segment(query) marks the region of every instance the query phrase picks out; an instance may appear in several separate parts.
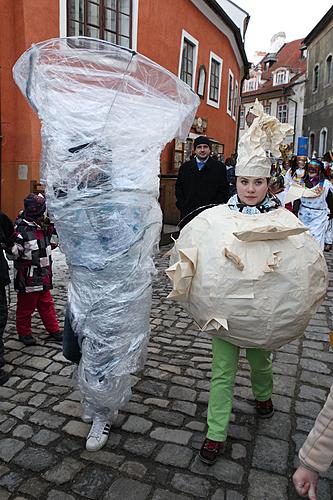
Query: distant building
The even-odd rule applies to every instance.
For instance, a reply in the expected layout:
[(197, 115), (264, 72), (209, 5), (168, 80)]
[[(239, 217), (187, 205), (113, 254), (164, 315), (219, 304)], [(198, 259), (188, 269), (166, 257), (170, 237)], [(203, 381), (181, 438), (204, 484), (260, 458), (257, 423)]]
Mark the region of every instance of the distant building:
[(272, 37), (270, 52), (265, 54), (259, 63), (250, 69), (250, 77), (243, 84), (241, 99), (239, 130), (239, 137), (241, 137), (248, 127), (246, 120), (249, 111), (257, 98), (264, 107), (266, 113), (276, 117), (283, 123), (289, 123), (294, 128), (295, 134), (286, 137), (285, 144), (290, 144), (290, 151), (297, 152), (297, 138), (302, 135), (302, 126), (304, 99), (306, 61), (301, 39), (286, 43), (284, 33), (280, 32)]
[(303, 126), (303, 134), (309, 137), (309, 156), (311, 156), (315, 150), (319, 156), (323, 156), (326, 151), (333, 150), (333, 6), (325, 15), (305, 38), (303, 44), (307, 51), (307, 78), (305, 88), (304, 117)]
[(188, 139), (185, 144), (175, 140), (167, 146), (161, 156), (161, 201), (165, 222), (174, 223), (178, 217), (173, 192), (173, 187), (179, 166), (191, 153), (192, 142), (197, 135), (205, 134), (212, 139), (215, 153), (218, 157), (229, 156), (235, 151), (236, 144), (239, 98), (242, 81), (248, 70), (248, 65), (243, 42), (249, 15), (229, 0), (33, 0), (16, 1), (0, 0), (0, 47), (1, 71), (0, 75), (1, 103), (1, 207), (13, 218), (22, 205), (23, 198), (39, 182), (39, 156), (40, 152), (39, 123), (13, 82), (11, 73), (13, 65), (19, 56), (33, 43), (59, 36), (83, 35), (104, 39), (140, 52), (180, 77), (200, 96), (201, 102)]

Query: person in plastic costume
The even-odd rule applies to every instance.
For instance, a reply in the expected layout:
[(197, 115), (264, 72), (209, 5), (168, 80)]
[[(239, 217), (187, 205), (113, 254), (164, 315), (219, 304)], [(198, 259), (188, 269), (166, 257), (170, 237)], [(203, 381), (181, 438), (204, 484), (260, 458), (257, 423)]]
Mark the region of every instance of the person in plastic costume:
[(185, 141), (193, 121), (200, 100), (188, 86), (174, 75), (143, 56), (132, 51), (100, 40), (82, 37), (51, 40), (34, 45), (19, 58), (14, 68), (14, 79), (42, 121), (42, 181), (45, 186), (47, 205), (58, 231), (61, 248), (65, 252), (70, 274), (64, 348), (78, 361), (77, 383), (82, 395), (84, 420), (93, 422), (86, 443), (87, 450), (96, 451), (106, 443), (110, 426), (118, 411), (131, 398), (131, 375), (143, 366), (149, 336), (149, 321), (151, 302), (151, 276), (154, 270), (152, 256), (159, 239), (161, 227), (161, 211), (158, 205), (160, 154), (165, 145), (176, 136)]

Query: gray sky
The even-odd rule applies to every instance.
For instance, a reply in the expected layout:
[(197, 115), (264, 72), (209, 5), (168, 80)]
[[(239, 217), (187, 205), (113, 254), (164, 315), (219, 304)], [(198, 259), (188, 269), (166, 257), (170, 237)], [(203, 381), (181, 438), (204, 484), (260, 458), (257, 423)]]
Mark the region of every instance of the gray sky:
[(270, 39), (276, 33), (282, 31), (286, 32), (286, 41), (289, 42), (296, 39), (303, 38), (310, 32), (330, 8), (332, 5), (332, 0), (316, 0), (313, 2), (307, 2), (304, 0), (233, 0), (234, 3), (249, 13), (251, 17), (245, 38), (245, 46), (247, 54), (249, 60), (252, 61), (255, 51), (260, 50), (268, 53), (270, 46)]

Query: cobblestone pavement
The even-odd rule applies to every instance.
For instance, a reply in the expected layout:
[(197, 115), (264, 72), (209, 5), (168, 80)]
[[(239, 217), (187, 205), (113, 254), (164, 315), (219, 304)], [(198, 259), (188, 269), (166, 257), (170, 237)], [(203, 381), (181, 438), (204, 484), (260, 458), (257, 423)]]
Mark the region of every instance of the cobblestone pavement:
[[(232, 419), (226, 450), (213, 467), (198, 462), (197, 453), (204, 437), (211, 364), (211, 346), (209, 338), (198, 334), (191, 320), (176, 303), (166, 299), (170, 287), (164, 273), (168, 260), (163, 256), (165, 246), (157, 258), (158, 272), (155, 281), (151, 321), (152, 333), (147, 362), (143, 372), (134, 378), (135, 385), (132, 399), (122, 411), (104, 449), (95, 453), (85, 452), (85, 439), (89, 426), (80, 420), (79, 394), (72, 388), (71, 376), (73, 367), (62, 356), (60, 346), (49, 342), (38, 317), (34, 318), (34, 333), (39, 345), (26, 348), (15, 339), (15, 296), (12, 300), (6, 336), (6, 356), (11, 377), (5, 386), (0, 387), (0, 500), (23, 499), (71, 500), (75, 499), (134, 500), (179, 500), (208, 498), (214, 500), (275, 500), (296, 499), (291, 480), (297, 449), (304, 440), (324, 402), (332, 381), (333, 355), (329, 349), (327, 333), (331, 328), (330, 320), (333, 309), (333, 288), (331, 282), (326, 301), (308, 327), (304, 337), (279, 350), (274, 356), (274, 401), (276, 412), (271, 420), (257, 421), (249, 381), (249, 369), (245, 358), (241, 356), (236, 385)], [(59, 318), (63, 318), (63, 310), (66, 299), (67, 270), (62, 256), (58, 250), (55, 254), (55, 286), (54, 295)], [(320, 479), (318, 499), (325, 500), (333, 499), (333, 469)], [(331, 279), (333, 275), (332, 254), (327, 257)]]

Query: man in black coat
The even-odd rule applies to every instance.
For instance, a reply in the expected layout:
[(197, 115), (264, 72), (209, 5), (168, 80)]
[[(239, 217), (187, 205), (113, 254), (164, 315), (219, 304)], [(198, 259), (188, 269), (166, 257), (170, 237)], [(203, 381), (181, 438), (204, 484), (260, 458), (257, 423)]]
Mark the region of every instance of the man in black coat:
[(200, 212), (192, 212), (201, 207), (212, 204), (217, 204), (226, 203), (229, 198), (229, 189), (225, 164), (215, 160), (210, 157), (212, 146), (210, 141), (207, 137), (201, 136), (194, 139), (194, 147), (195, 157), (191, 160), (181, 165), (176, 183), (176, 205), (180, 212), (180, 221), (179, 226), (181, 228)]
[(4, 384), (9, 379), (8, 373), (3, 370), (5, 364), (4, 355), (4, 349), (3, 336), (7, 321), (8, 314), (8, 310), (6, 294), (6, 286), (10, 283), (8, 263), (4, 255), (4, 250), (10, 251), (13, 244), (14, 227), (11, 221), (4, 213), (0, 211), (0, 289), (0, 386)]

